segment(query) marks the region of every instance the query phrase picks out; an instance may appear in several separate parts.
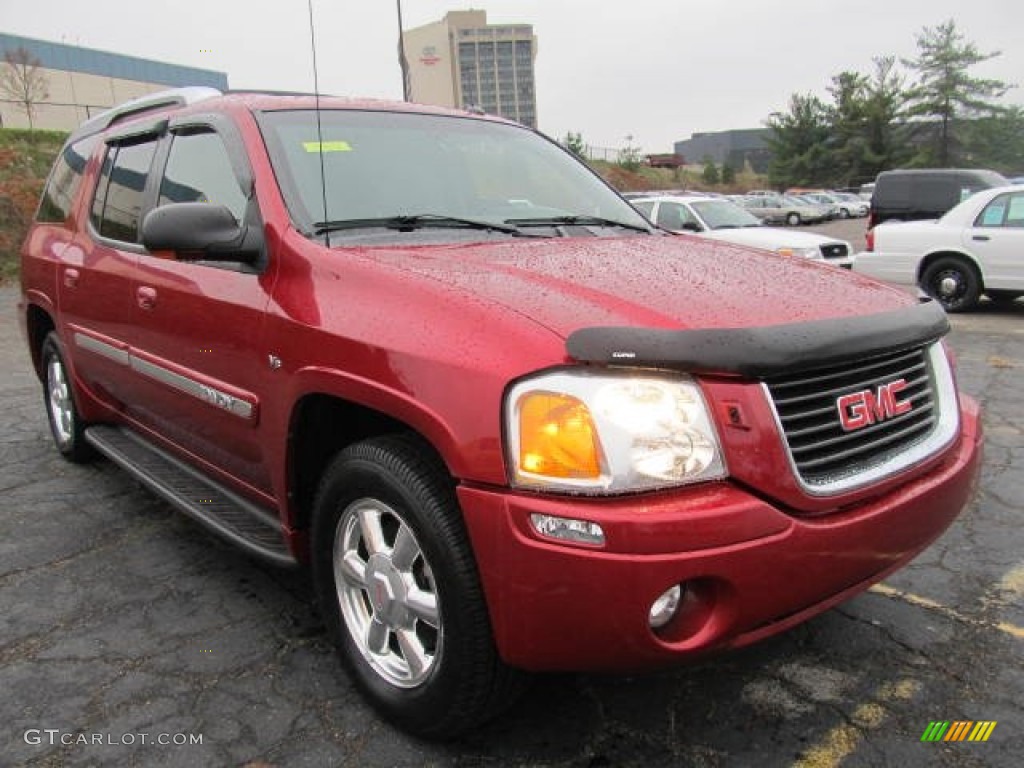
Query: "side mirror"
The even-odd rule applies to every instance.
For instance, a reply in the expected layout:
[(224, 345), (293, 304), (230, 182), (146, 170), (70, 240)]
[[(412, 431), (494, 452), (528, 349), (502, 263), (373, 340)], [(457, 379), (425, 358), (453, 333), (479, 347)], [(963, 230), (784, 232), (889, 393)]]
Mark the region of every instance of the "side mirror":
[(142, 244), (151, 251), (167, 250), (182, 254), (201, 254), (199, 258), (210, 260), (245, 262), (255, 261), (260, 256), (261, 244), (258, 229), (251, 236), (247, 224), (240, 224), (225, 205), (192, 202), (188, 203), (173, 203), (156, 208), (147, 213), (142, 222), (141, 235)]

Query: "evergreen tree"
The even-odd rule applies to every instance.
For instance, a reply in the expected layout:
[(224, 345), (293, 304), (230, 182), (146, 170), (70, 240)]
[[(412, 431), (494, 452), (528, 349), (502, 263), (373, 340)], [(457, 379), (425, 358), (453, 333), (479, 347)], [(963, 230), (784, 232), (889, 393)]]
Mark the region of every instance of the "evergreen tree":
[(767, 142), (773, 154), (769, 169), (769, 177), (772, 185), (777, 187), (798, 186), (817, 186), (827, 182), (831, 175), (828, 141), (830, 136), (830, 129), (827, 106), (818, 98), (810, 94), (792, 94), (788, 112), (775, 112), (765, 121), (771, 132)]
[(1010, 175), (1020, 175), (1024, 170), (1024, 107), (1012, 106), (995, 116), (976, 119), (965, 125), (963, 131), (967, 152), (965, 159), (970, 165), (994, 169)]
[(962, 156), (961, 124), (964, 119), (998, 115), (1003, 109), (993, 102), (1008, 90), (1009, 86), (1000, 80), (971, 77), (970, 67), (999, 56), (999, 52), (981, 53), (973, 43), (968, 42), (952, 19), (934, 28), (925, 27), (917, 39), (919, 53), (916, 59), (903, 62), (918, 73), (918, 81), (910, 90), (908, 116), (925, 119), (918, 132), (928, 136), (915, 163), (947, 167), (959, 163)]

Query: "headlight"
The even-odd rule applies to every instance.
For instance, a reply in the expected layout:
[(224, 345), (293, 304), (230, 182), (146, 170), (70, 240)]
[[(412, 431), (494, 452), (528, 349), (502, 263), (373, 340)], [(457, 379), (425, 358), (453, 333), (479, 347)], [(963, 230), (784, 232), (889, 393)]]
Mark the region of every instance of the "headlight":
[(774, 251), (781, 256), (791, 257), (816, 258), (820, 258), (821, 255), (818, 247), (779, 247)]
[(577, 371), (544, 374), (518, 383), (507, 394), (505, 409), (507, 445), (514, 485), (586, 493), (611, 493), (647, 490), (716, 479), (727, 475), (721, 448), (699, 386), (690, 377), (649, 374), (619, 374)]

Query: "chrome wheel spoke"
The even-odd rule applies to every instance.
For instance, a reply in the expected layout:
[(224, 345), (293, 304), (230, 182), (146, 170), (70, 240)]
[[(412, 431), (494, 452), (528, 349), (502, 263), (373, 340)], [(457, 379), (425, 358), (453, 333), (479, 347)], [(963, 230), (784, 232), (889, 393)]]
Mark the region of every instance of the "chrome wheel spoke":
[(358, 511), (360, 528), (367, 551), (371, 555), (386, 552), (387, 549), (379, 510), (364, 507)]
[(439, 627), (439, 620), (436, 595), (414, 587), (408, 591), (406, 602), (408, 608), (416, 618), (435, 628)]
[(431, 660), (418, 636), (410, 629), (401, 629), (396, 632), (403, 658), (409, 667), (410, 675), (415, 678), (423, 674)]
[(402, 571), (409, 571), (412, 567), (413, 563), (420, 554), (420, 551), (416, 541), (409, 528), (403, 524), (397, 532), (394, 545), (391, 556), (392, 561), (395, 567)]
[(366, 635), (366, 644), (370, 651), (379, 655), (383, 655), (389, 651), (389, 638), (390, 630), (385, 624), (374, 617), (369, 624)]
[(365, 587), (365, 578), (366, 564), (355, 551), (348, 551), (344, 556), (341, 562), (341, 573), (346, 583), (356, 587)]

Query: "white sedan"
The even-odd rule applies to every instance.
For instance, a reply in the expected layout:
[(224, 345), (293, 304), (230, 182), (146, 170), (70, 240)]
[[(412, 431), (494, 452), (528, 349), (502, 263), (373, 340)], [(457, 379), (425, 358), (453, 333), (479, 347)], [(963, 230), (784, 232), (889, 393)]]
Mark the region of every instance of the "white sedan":
[(1006, 186), (981, 191), (966, 199), (937, 220), (886, 223), (878, 225), (868, 233), (868, 250), (855, 256), (853, 268), (856, 272), (891, 282), (917, 286), (926, 294), (936, 299), (949, 312), (965, 311), (974, 307), (983, 293), (996, 302), (1012, 302), (1024, 293), (1024, 189), (1018, 186)]
[(768, 250), (781, 255), (820, 260), (836, 266), (850, 267), (851, 249), (849, 243), (815, 234), (763, 226), (761, 221), (746, 210), (728, 199), (699, 196), (662, 196), (630, 199), (630, 203), (661, 228), (676, 232), (691, 232), (707, 238)]

